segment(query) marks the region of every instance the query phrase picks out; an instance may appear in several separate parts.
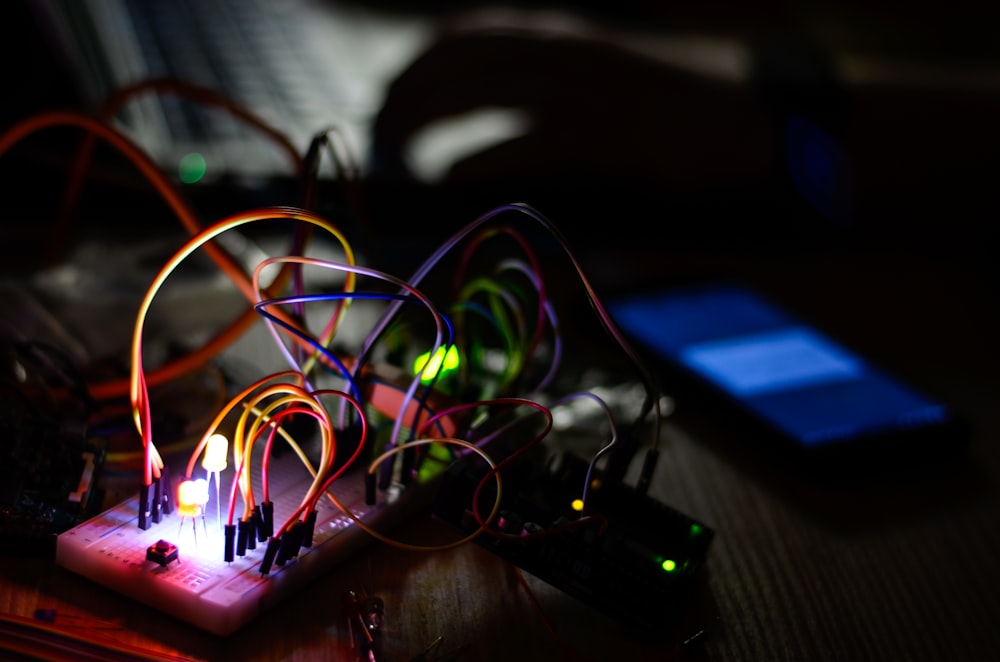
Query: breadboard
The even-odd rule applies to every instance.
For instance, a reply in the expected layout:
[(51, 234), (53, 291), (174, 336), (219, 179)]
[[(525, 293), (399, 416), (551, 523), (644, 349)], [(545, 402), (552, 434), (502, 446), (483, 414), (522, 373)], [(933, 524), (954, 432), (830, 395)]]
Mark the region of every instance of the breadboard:
[[(214, 482), (204, 517), (179, 517), (175, 510), (144, 531), (138, 525), (138, 495), (57, 536), (56, 564), (97, 583), (217, 635), (230, 635), (374, 539), (326, 496), (319, 502), (312, 546), (304, 547), (283, 565), (273, 564), (266, 576), (259, 571), (267, 543), (259, 543), (227, 564), (224, 559), (224, 536), (218, 512)], [(358, 471), (336, 480), (328, 491), (365, 524), (382, 533), (422, 503), (428, 503), (433, 478), (398, 490), (393, 500), (380, 493), (375, 506), (365, 505), (363, 476)], [(275, 520), (280, 523), (298, 506), (312, 479), (296, 456), (271, 460), (269, 497), (274, 506)], [(165, 564), (147, 560), (147, 549), (162, 540), (177, 546), (178, 559)], [(226, 524), (230, 496), (228, 480), (221, 480), (221, 523)], [(255, 477), (254, 494), (258, 500), (262, 488)], [(238, 496), (237, 514), (243, 510)]]

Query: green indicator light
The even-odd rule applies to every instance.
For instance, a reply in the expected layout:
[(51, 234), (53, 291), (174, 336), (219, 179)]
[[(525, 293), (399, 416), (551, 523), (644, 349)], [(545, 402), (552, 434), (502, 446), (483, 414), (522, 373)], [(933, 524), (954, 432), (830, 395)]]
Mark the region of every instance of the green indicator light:
[(701, 525), (697, 524), (691, 524), (689, 531), (691, 536), (696, 536), (700, 534), (703, 530)]
[[(420, 462), (420, 466), (417, 471), (418, 479), (422, 481), (431, 479), (440, 473), (443, 466), (450, 464), (454, 459), (452, 452), (445, 444), (431, 444), (424, 447), (426, 451), (425, 461)], [(437, 460), (435, 462), (426, 460)]]
[(186, 184), (192, 184), (199, 181), (205, 176), (207, 169), (207, 164), (203, 155), (199, 153), (194, 152), (186, 155), (181, 159), (178, 169), (181, 181)]
[(662, 562), (661, 566), (663, 570), (669, 573), (674, 571), (677, 567), (675, 561), (667, 559)]
[(420, 380), (425, 383), (433, 379), (439, 372), (443, 375), (456, 369), (459, 364), (459, 357), (456, 347), (453, 345), (446, 350), (442, 347), (438, 348), (433, 357), (428, 352), (418, 356), (414, 362), (414, 374), (418, 373), (421, 369), (425, 369)]

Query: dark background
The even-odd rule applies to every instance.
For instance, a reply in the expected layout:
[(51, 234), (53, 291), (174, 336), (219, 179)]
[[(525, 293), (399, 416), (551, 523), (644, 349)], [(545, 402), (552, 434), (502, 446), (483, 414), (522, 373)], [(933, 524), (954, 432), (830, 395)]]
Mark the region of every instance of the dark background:
[[(554, 217), (580, 248), (629, 247), (654, 235), (675, 245), (768, 250), (792, 243), (794, 251), (851, 248), (921, 252), (976, 265), (992, 280), (997, 203), (991, 189), (998, 170), (998, 78), (997, 11), (967, 1), (947, 4), (867, 3), (655, 3), (633, 1), (613, 3), (505, 3), (509, 8), (563, 8), (602, 27), (649, 36), (705, 35), (738, 41), (750, 55), (748, 79), (737, 85), (725, 85), (589, 43), (553, 43), (512, 36), (443, 40), (387, 91), (386, 108), (375, 129), (375, 169), (366, 185), (370, 217), (388, 245), (425, 240), (428, 247), (489, 207), (515, 200), (530, 203)], [(537, 120), (538, 133), (459, 164), (442, 183), (419, 185), (400, 163), (400, 154), (412, 132), (436, 117), (487, 103), (525, 107)], [(39, 110), (80, 104), (61, 64), (32, 26), (23, 3), (6, 3), (0, 44), (6, 93), (0, 116), (4, 125)], [(5, 181), (18, 187), (7, 206), (33, 208), (37, 226), (45, 221), (36, 204), (52, 199), (50, 184), (67, 152), (68, 137), (48, 134), (36, 141), (49, 145), (22, 149), (43, 169), (37, 176), (4, 158)], [(421, 11), (442, 19), (489, 3), (376, 3), (365, 4), (396, 11)], [(837, 64), (846, 55), (881, 64), (876, 82), (857, 82)], [(204, 192), (199, 204), (222, 213), (233, 192)], [(433, 206), (437, 220), (420, 224), (399, 220)], [(275, 188), (272, 199), (287, 198), (290, 186)], [(126, 198), (104, 204), (121, 208)], [(104, 183), (97, 173), (92, 188)]]
[[(998, 11), (975, 3), (663, 3), (628, 0), (613, 3), (576, 2), (568, 8), (604, 26), (668, 36), (693, 32), (740, 40), (752, 56), (749, 78), (727, 86), (593, 44), (540, 41), (504, 35), (472, 42), (446, 38), (430, 49), (389, 90), (376, 129), (376, 168), (362, 184), (370, 229), (378, 238), (378, 258), (389, 270), (403, 275), (444, 238), (495, 205), (516, 201), (532, 203), (562, 229), (603, 294), (710, 278), (736, 277), (757, 285), (838, 338), (959, 409), (973, 426), (970, 448), (954, 463), (926, 457), (923, 471), (827, 489), (761, 461), (750, 448), (734, 448), (718, 412), (695, 407), (679, 411), (670, 449), (661, 465), (658, 495), (719, 531), (709, 561), (709, 583), (719, 625), (705, 642), (711, 660), (828, 659), (990, 659), (997, 642), (1000, 454), (996, 451), (1000, 321), (996, 182), (1000, 173), (1000, 51)], [(3, 274), (23, 276), (40, 269), (68, 159), (66, 134), (37, 138), (1, 160)], [(399, 156), (411, 132), (437, 116), (484, 102), (523, 106), (539, 118), (539, 133), (460, 162), (442, 182), (428, 186), (408, 171)], [(80, 103), (58, 63), (36, 37), (20, 3), (3, 3), (0, 25), (5, 96), (0, 108), (2, 125), (50, 107)], [(136, 177), (107, 153), (89, 183), (72, 237), (131, 227), (140, 208), (144, 222), (174, 228), (174, 221)], [(209, 217), (260, 203), (286, 203), (298, 183), (277, 181), (269, 190), (212, 189), (191, 193)], [(837, 65), (845, 54), (888, 65), (867, 82), (847, 76)], [(437, 2), (421, 8), (445, 20), (468, 3)], [(383, 7), (411, 12), (411, 3), (380, 2)]]

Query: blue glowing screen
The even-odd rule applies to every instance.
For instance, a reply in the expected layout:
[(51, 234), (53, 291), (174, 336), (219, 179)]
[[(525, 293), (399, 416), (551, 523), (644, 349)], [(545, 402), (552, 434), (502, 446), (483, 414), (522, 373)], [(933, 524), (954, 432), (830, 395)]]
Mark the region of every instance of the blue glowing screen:
[(801, 444), (808, 445), (844, 441), (868, 432), (930, 424), (946, 420), (949, 414), (947, 408), (897, 380), (831, 338), (808, 325), (752, 291), (737, 285), (713, 288), (684, 290), (623, 299), (610, 303), (609, 310), (624, 332), (668, 361), (695, 374)]

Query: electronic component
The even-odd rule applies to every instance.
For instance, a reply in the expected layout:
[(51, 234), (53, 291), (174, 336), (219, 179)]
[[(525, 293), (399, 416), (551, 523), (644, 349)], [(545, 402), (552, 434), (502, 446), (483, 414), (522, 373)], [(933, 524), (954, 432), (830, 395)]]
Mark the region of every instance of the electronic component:
[[(87, 407), (127, 397), (141, 448), (138, 496), (62, 532), (56, 542), (58, 565), (219, 636), (232, 633), (368, 542), (419, 506), (429, 506), (436, 486), (448, 474), (435, 513), (470, 533), (458, 543), (474, 540), (574, 596), (650, 626), (679, 598), (703, 563), (713, 531), (644, 495), (654, 464), (646, 464), (637, 490), (626, 487), (612, 470), (606, 485), (590, 472), (606, 451), (619, 468), (630, 462), (638, 441), (619, 442), (612, 411), (590, 392), (605, 411), (611, 434), (589, 465), (566, 457), (556, 470), (523, 458), (509, 467), (493, 463), (494, 443), (513, 426), (540, 425), (534, 438), (506, 456), (532, 456), (552, 427), (552, 412), (534, 397), (565, 399), (557, 390), (565, 342), (556, 309), (543, 282), (542, 255), (516, 223), (492, 222), (501, 214), (544, 229), (562, 249), (599, 321), (634, 368), (646, 391), (631, 428), (654, 416), (651, 459), (659, 443), (660, 396), (651, 376), (616, 329), (561, 233), (548, 219), (521, 203), (496, 207), (460, 230), (406, 279), (359, 264), (346, 234), (313, 211), (314, 182), (307, 181), (300, 204), (244, 210), (206, 227), (140, 147), (110, 122), (117, 109), (137, 94), (162, 90), (228, 110), (274, 139), (305, 179), (318, 174), (318, 133), (305, 160), (279, 131), (204, 89), (174, 80), (146, 80), (109, 97), (98, 117), (59, 110), (28, 119), (0, 135), (0, 153), (40, 128), (73, 126), (109, 143), (143, 173), (192, 236), (157, 270), (139, 303), (130, 349), (130, 377), (89, 384), (70, 375), (53, 383)], [(186, 464), (170, 462), (160, 388), (218, 357), (261, 318), (275, 343), (247, 358), (261, 372), (250, 383), (220, 375), (218, 398)], [(165, 320), (152, 303), (168, 279), (201, 248), (251, 305), (220, 329), (232, 309), (226, 301), (219, 320), (200, 292), (195, 307), (170, 298), (167, 308), (199, 317), (196, 334), (168, 313), (167, 334), (186, 346), (211, 328), (211, 337), (181, 353), (149, 351), (146, 327)], [(294, 228), (287, 254), (253, 250), (242, 256), (231, 252), (229, 231), (278, 227), (280, 221)], [(371, 654), (385, 613), (380, 600), (368, 599), (351, 605)], [(513, 241), (511, 256), (483, 249), (494, 238)], [(434, 270), (453, 282), (444, 301), (437, 296)], [(377, 313), (368, 331), (347, 322), (349, 303), (351, 320)], [(75, 176), (61, 206), (69, 210), (78, 197)], [(313, 256), (326, 243), (333, 242), (333, 260)], [(289, 364), (276, 373), (267, 354)], [(77, 174), (82, 175), (88, 150), (82, 150)], [(35, 467), (59, 466), (50, 455)], [(70, 498), (93, 491), (77, 484)], [(347, 169), (329, 142), (339, 172)], [(501, 500), (499, 471), (509, 492)], [(200, 458), (205, 478), (193, 475)], [(307, 305), (328, 320), (305, 314)]]
[(165, 540), (161, 539), (149, 546), (146, 552), (146, 560), (155, 562), (164, 567), (171, 562), (177, 560), (179, 556), (179, 552), (177, 546)]
[(380, 631), (384, 623), (384, 603), (380, 597), (372, 596), (365, 597), (354, 590), (348, 590), (344, 596), (344, 609), (347, 622), (347, 627), (353, 646), (357, 647), (362, 653), (358, 658), (379, 659), (380, 637)]
[[(734, 429), (753, 432), (730, 436), (741, 444), (753, 439), (756, 451), (766, 452), (779, 462), (828, 478), (913, 467), (955, 456), (966, 448), (970, 439), (968, 423), (949, 404), (905, 381), (751, 286), (737, 282), (708, 283), (639, 293), (615, 299), (608, 305), (624, 332), (641, 344), (652, 366), (681, 387), (679, 397), (699, 406)], [(741, 452), (740, 446), (732, 445), (731, 452)]]
[[(279, 563), (281, 550), (265, 545), (246, 546), (242, 554), (228, 554), (230, 531), (213, 517), (204, 518), (178, 507), (149, 529), (137, 528), (137, 501), (133, 498), (59, 535), (55, 557), (58, 565), (218, 636), (231, 634), (374, 539), (328, 498), (319, 502), (308, 545), (297, 546)], [(437, 476), (425, 474), (392, 498), (383, 494), (376, 505), (365, 504), (363, 471), (354, 471), (333, 482), (328, 491), (366, 525), (383, 532), (415, 508), (427, 507)], [(299, 505), (308, 475), (296, 456), (289, 453), (272, 459), (270, 470), (270, 502), (266, 511), (282, 518)], [(222, 475), (222, 494), (228, 495), (231, 484), (228, 475)], [(203, 487), (195, 490), (195, 505), (203, 498)], [(196, 536), (190, 524), (199, 519)], [(259, 540), (259, 536), (247, 536), (245, 541)], [(271, 557), (266, 573), (261, 567)], [(255, 490), (262, 489), (255, 478)]]
[[(85, 424), (80, 419), (83, 415), (35, 389), (36, 385), (4, 374), (0, 384), (0, 555), (52, 558), (55, 550), (55, 536), (98, 512), (103, 498), (96, 486), (104, 461), (106, 448), (102, 440), (88, 438)], [(21, 356), (11, 354), (11, 361), (17, 361)]]
[[(103, 461), (104, 451), (98, 446), (81, 441), (68, 447), (56, 449), (43, 446), (34, 448), (29, 452), (35, 457), (25, 462), (22, 457), (12, 461), (8, 457), (0, 474), (3, 487), (0, 491), (0, 555), (51, 558), (54, 554), (57, 535), (95, 514), (95, 505), (101, 504), (101, 495), (94, 488), (94, 482)], [(44, 462), (50, 458), (54, 461), (40, 473), (34, 471), (34, 462)]]
[[(581, 491), (588, 476), (588, 463), (571, 454), (560, 455), (548, 468), (533, 464), (518, 471), (503, 473), (503, 497), (497, 517), (475, 542), (535, 576), (589, 604), (633, 624), (653, 628), (662, 626), (674, 611), (684, 604), (705, 561), (714, 532), (711, 528), (619, 481), (602, 482), (599, 471), (591, 474), (584, 514), (591, 517), (584, 523), (579, 512)], [(454, 464), (444, 478), (434, 501), (434, 515), (468, 533), (480, 526), (469, 507), (486, 470), (471, 458)], [(478, 507), (484, 518), (497, 498), (491, 477), (479, 491)]]

